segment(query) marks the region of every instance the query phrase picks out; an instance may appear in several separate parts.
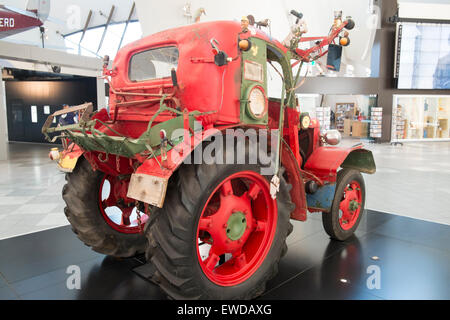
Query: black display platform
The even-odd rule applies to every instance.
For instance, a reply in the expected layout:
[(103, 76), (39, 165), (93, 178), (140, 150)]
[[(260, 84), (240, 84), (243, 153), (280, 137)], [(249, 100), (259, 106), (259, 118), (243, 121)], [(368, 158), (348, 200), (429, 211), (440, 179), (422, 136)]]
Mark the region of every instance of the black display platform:
[[(361, 223), (355, 237), (344, 243), (331, 241), (323, 231), (320, 215), (311, 215), (307, 223), (295, 222), (294, 231), (288, 239), (289, 251), (280, 263), (278, 275), (269, 282), (266, 293), (259, 299), (450, 299), (450, 226), (433, 223), (372, 211), (368, 211)], [(81, 243), (68, 226), (0, 241), (0, 299), (166, 299), (165, 295), (156, 285), (146, 280), (141, 267), (144, 263), (143, 257), (120, 260), (95, 253)], [(79, 265), (81, 273), (81, 289), (68, 290), (66, 283), (69, 276), (66, 272), (69, 265)], [(366, 282), (378, 266), (380, 273), (380, 289), (369, 289)]]

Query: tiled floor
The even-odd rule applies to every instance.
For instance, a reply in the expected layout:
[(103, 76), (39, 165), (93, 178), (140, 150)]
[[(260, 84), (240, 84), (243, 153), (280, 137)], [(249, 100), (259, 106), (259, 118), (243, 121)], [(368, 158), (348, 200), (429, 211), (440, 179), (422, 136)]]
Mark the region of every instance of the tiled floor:
[[(373, 151), (377, 167), (377, 173), (373, 175), (365, 175), (367, 191), (367, 208), (379, 211), (450, 225), (450, 142), (438, 142), (434, 143), (412, 143), (394, 147), (388, 144), (370, 144), (366, 146)], [(0, 161), (0, 239), (57, 227), (67, 225), (66, 219), (63, 213), (64, 203), (61, 197), (61, 191), (64, 184), (64, 176), (48, 158), (49, 146), (30, 144), (9, 144), (9, 161)], [(359, 142), (354, 140), (345, 140), (342, 145), (350, 145)]]
[[(288, 240), (288, 253), (280, 262), (278, 275), (268, 283), (266, 293), (260, 298), (273, 300), (282, 299), (355, 299), (368, 300), (391, 299), (450, 299), (450, 251), (448, 247), (450, 240), (450, 226), (376, 212), (367, 211), (354, 237), (345, 242), (331, 241), (323, 230), (320, 215), (314, 215), (306, 222), (294, 222), (294, 229)], [(0, 299), (166, 299), (165, 294), (155, 285), (146, 279), (142, 272), (149, 269), (142, 257), (127, 259), (116, 259), (95, 253), (80, 242), (67, 226), (0, 241)], [(67, 287), (68, 266), (79, 266), (81, 289), (71, 289)], [(372, 288), (367, 285), (375, 267), (379, 269), (379, 287)]]
[(434, 143), (408, 143), (403, 146), (392, 146), (388, 144), (366, 146), (373, 151), (377, 167), (377, 173), (373, 175), (365, 175), (367, 191), (367, 208), (379, 211), (450, 225), (450, 142), (438, 142)]
[(55, 166), (48, 158), (49, 146), (45, 145), (10, 143), (9, 148), (9, 161), (0, 161), (0, 239), (57, 227), (69, 224), (68, 223), (63, 212), (65, 205), (60, 194), (65, 181), (64, 174), (58, 171)]

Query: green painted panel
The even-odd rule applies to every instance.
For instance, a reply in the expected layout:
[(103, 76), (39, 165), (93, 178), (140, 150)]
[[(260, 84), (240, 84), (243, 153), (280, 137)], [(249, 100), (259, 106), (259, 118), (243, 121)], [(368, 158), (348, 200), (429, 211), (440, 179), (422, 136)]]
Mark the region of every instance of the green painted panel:
[[(266, 96), (268, 95), (267, 90), (267, 45), (265, 41), (257, 38), (248, 38), (252, 44), (250, 50), (242, 52), (242, 74), (241, 97), (241, 122), (248, 124), (262, 124), (266, 125), (268, 122), (268, 117), (267, 113), (262, 119), (256, 119), (252, 117), (248, 109), (249, 105), (248, 100), (248, 96), (252, 88), (256, 86), (260, 86), (264, 89)], [(255, 70), (261, 67), (262, 73), (262, 81), (257, 81), (255, 77), (249, 77), (248, 68)]]
[[(183, 141), (183, 131), (175, 132), (178, 129), (183, 129), (183, 116), (177, 117), (153, 126), (148, 134), (146, 131), (139, 139), (133, 139), (117, 136), (110, 136), (97, 130), (93, 130), (93, 134), (89, 134), (68, 130), (67, 133), (70, 137), (70, 139), (87, 151), (97, 151), (132, 158), (135, 154), (143, 152), (148, 150), (147, 146), (151, 146), (159, 151), (159, 146), (161, 142), (159, 134), (161, 129), (165, 130), (167, 135), (171, 140), (174, 145), (176, 145)], [(201, 128), (201, 124), (194, 125), (195, 120), (194, 116), (190, 116), (190, 128)], [(167, 150), (169, 151), (172, 147), (168, 146)], [(177, 133), (175, 136), (173, 132)]]
[(355, 150), (350, 153), (340, 167), (344, 168), (357, 170), (364, 173), (373, 174), (376, 172), (376, 167), (372, 152), (368, 150), (362, 149), (358, 149), (360, 150)]

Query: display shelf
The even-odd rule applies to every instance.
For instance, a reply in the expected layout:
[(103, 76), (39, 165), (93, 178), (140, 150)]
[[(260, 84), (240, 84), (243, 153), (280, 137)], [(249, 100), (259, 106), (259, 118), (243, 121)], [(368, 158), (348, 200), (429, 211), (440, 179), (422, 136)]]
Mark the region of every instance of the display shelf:
[(331, 108), (329, 107), (317, 107), (315, 111), (316, 113), (316, 118), (320, 124), (321, 131), (325, 131), (330, 130), (331, 126)]
[(379, 107), (372, 107), (371, 110), (370, 134), (371, 139), (372, 138), (381, 138), (382, 136), (382, 120), (383, 108)]
[(401, 106), (397, 106), (396, 113), (395, 111), (393, 119), (394, 125), (393, 123), (394, 135), (395, 139), (404, 139), (406, 138), (407, 130), (407, 121), (403, 114), (404, 114), (404, 110)]
[(344, 123), (346, 119), (353, 119), (355, 111), (355, 104), (353, 103), (337, 103), (336, 106), (335, 121), (335, 125), (337, 130), (343, 133), (344, 131), (345, 123)]

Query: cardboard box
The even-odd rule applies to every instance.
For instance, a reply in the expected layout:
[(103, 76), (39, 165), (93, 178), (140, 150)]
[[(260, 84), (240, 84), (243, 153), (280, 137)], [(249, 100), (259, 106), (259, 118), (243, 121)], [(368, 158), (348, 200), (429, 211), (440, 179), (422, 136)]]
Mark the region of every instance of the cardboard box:
[(369, 128), (368, 123), (364, 122), (357, 121), (353, 121), (352, 126), (352, 136), (354, 137), (358, 137), (363, 138), (368, 136)]

